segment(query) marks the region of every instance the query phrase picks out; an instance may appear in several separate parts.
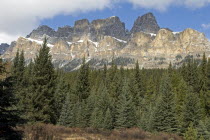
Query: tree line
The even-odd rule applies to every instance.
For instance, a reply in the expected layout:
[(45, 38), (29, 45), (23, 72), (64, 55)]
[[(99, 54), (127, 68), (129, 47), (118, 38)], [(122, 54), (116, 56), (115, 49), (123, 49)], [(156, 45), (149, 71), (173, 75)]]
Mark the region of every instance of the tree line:
[[(2, 78), (0, 86), (1, 93), (0, 100), (0, 134), (7, 136), (8, 130), (12, 131), (12, 127), (16, 125), (29, 124), (33, 124), (39, 122), (65, 126), (82, 128), (89, 127), (99, 129), (116, 129), (138, 127), (146, 131), (155, 132), (160, 132), (175, 133), (182, 136), (187, 140), (199, 139), (209, 140), (210, 136), (210, 62), (206, 57), (204, 52), (202, 62), (200, 63), (193, 59), (189, 59), (179, 69), (174, 69), (170, 63), (168, 69), (140, 69), (137, 61), (134, 69), (125, 69), (122, 65), (119, 69), (114, 62), (110, 66), (104, 65), (104, 69), (94, 69), (89, 67), (84, 58), (81, 66), (79, 70), (71, 72), (65, 72), (53, 67), (49, 46), (48, 48), (46, 38), (36, 58), (27, 65), (25, 64), (24, 51), (18, 51), (12, 65), (11, 72), (6, 78)], [(5, 72), (5, 67), (2, 61), (0, 63), (0, 72), (2, 76)]]

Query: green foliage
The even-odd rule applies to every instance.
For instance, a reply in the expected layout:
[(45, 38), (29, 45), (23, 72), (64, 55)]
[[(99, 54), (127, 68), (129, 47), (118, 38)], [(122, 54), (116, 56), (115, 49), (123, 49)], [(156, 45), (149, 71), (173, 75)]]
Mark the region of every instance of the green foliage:
[(172, 132), (178, 132), (178, 124), (176, 116), (175, 103), (174, 93), (172, 91), (171, 83), (170, 78), (166, 75), (165, 75), (161, 82), (160, 89), (160, 93), (161, 95), (159, 100), (157, 103), (157, 104), (154, 116), (153, 129), (157, 131)]
[[(13, 130), (13, 126), (14, 128), (18, 123), (20, 120), (18, 115), (17, 117), (17, 109), (16, 111), (13, 107), (14, 104), (15, 106), (16, 102), (13, 90), (13, 79), (10, 77), (6, 77), (4, 80), (4, 78), (0, 80), (0, 139), (6, 140), (15, 139), (20, 139), (18, 133)], [(5, 65), (2, 60), (1, 58), (0, 61), (0, 76), (3, 76), (6, 72)]]
[[(99, 70), (94, 70), (89, 67), (84, 58), (80, 69), (72, 72), (66, 72), (59, 70), (55, 70), (51, 61), (50, 50), (47, 46), (47, 40), (45, 39), (44, 43), (35, 59), (25, 66), (24, 51), (17, 52), (12, 65), (11, 77), (1, 80), (1, 102), (6, 102), (10, 99), (5, 111), (18, 109), (19, 113), (18, 115), (25, 119), (25, 123), (34, 123), (38, 122), (53, 123), (70, 127), (75, 127), (82, 128), (87, 127), (109, 129), (137, 127), (141, 128), (147, 131), (162, 131), (172, 133), (185, 134), (185, 139), (193, 139), (192, 135), (200, 139), (206, 139), (209, 137), (210, 127), (209, 115), (210, 105), (210, 60), (208, 62), (204, 53), (202, 63), (198, 63), (192, 59), (188, 59), (181, 68), (176, 69), (170, 64), (168, 69), (140, 69), (137, 61), (135, 69), (124, 69), (122, 64), (119, 70), (114, 60), (108, 66), (104, 64), (104, 68)], [(1, 74), (3, 72), (4, 65), (0, 65)], [(14, 99), (19, 103), (16, 104)]]
[(112, 129), (113, 127), (113, 120), (110, 109), (108, 108), (105, 114), (104, 120), (103, 123), (103, 128), (108, 129)]
[(85, 58), (83, 58), (83, 62), (79, 71), (79, 73), (77, 79), (76, 89), (76, 93), (78, 96), (79, 101), (81, 101), (88, 98), (90, 89), (89, 76), (89, 66), (87, 63), (86, 65)]
[(58, 124), (60, 125), (72, 127), (74, 126), (74, 116), (73, 112), (74, 114), (73, 109), (74, 105), (73, 105), (70, 97), (70, 93), (67, 93), (66, 96), (65, 101), (62, 107), (61, 114), (60, 113)]
[(198, 138), (197, 134), (197, 130), (194, 128), (192, 123), (191, 123), (188, 128), (185, 134), (184, 135), (184, 140), (197, 140)]
[(51, 123), (55, 123), (55, 115), (53, 103), (54, 103), (54, 98), (55, 79), (55, 75), (53, 65), (51, 61), (51, 56), (49, 53), (49, 47), (47, 47), (47, 39), (45, 38), (42, 48), (39, 51), (39, 53), (34, 60), (33, 71), (33, 76), (31, 88), (30, 98), (30, 100), (31, 98), (29, 111), (28, 118), (30, 122), (40, 122)]
[(188, 93), (185, 100), (185, 104), (183, 112), (183, 129), (187, 129), (192, 122), (193, 126), (197, 126), (199, 123), (200, 118), (201, 120), (201, 115), (200, 102), (198, 96), (194, 93)]
[[(60, 73), (57, 79), (55, 80), (57, 81), (56, 86), (54, 97), (54, 108), (55, 114), (55, 118), (57, 121), (60, 116), (60, 113), (66, 96), (68, 97), (69, 95), (66, 95), (66, 93), (69, 94), (67, 93), (71, 92), (68, 85), (65, 80), (64, 77), (64, 75)], [(70, 103), (71, 102), (67, 103), (70, 104)]]
[(128, 85), (127, 81), (125, 80), (122, 92), (119, 97), (119, 99), (116, 106), (116, 126), (119, 128), (129, 128), (135, 126), (136, 122), (135, 113), (134, 111), (135, 107), (133, 103), (132, 98), (129, 92)]
[(93, 128), (102, 128), (103, 122), (103, 113), (100, 109), (96, 107), (93, 111), (90, 118), (90, 126)]

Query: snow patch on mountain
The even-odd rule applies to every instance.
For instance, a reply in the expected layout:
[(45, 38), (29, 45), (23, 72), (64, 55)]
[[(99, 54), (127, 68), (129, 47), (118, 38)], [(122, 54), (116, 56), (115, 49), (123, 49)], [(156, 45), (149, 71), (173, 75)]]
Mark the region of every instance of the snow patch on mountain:
[(127, 43), (128, 42), (123, 40), (113, 37), (111, 37), (118, 41), (123, 43)]
[[(43, 41), (37, 40), (30, 38), (24, 38), (32, 42), (36, 42), (38, 44), (42, 45), (43, 43)], [(47, 43), (47, 46), (51, 48), (55, 46), (54, 45)]]

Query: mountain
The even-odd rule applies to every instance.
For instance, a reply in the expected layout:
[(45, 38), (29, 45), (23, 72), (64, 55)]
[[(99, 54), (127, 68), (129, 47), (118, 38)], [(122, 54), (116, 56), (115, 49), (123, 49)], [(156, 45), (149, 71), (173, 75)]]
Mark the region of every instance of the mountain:
[(131, 28), (131, 33), (142, 32), (150, 33), (154, 33), (156, 34), (160, 29), (160, 28), (158, 24), (155, 17), (152, 13), (148, 13), (142, 16), (139, 16), (135, 22), (132, 29)]
[(102, 68), (104, 64), (111, 64), (112, 59), (119, 66), (123, 65), (128, 68), (133, 68), (137, 59), (141, 67), (148, 68), (167, 68), (170, 62), (175, 66), (178, 66), (186, 60), (186, 58), (194, 56), (198, 60), (202, 58), (203, 53), (206, 52), (207, 56), (210, 54), (210, 43), (203, 33), (201, 33), (193, 29), (186, 29), (181, 32), (174, 32), (167, 28), (160, 28), (157, 23), (156, 19), (152, 13), (149, 13), (137, 18), (131, 31), (125, 30), (125, 24), (116, 16), (104, 19), (100, 19), (90, 22), (86, 19), (76, 21), (73, 27), (69, 26), (60, 27), (56, 31), (46, 25), (38, 27), (25, 37), (21, 37), (11, 44), (9, 48), (2, 57), (5, 59), (10, 60), (15, 56), (17, 50), (24, 50), (25, 54), (26, 60), (30, 60), (35, 57), (43, 42), (44, 37), (48, 37), (48, 45), (51, 49), (52, 59), (55, 66), (70, 71), (78, 69), (84, 56), (91, 67), (98, 68)]
[(0, 55), (5, 53), (9, 47), (10, 45), (6, 43), (2, 43), (1, 45), (0, 43)]

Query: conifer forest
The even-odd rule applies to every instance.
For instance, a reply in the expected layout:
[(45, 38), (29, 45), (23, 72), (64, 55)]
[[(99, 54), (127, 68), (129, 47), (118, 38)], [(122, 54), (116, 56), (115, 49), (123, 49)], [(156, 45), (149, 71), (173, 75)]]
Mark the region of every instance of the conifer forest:
[(181, 67), (175, 68), (171, 63), (167, 69), (143, 69), (139, 67), (138, 60), (134, 69), (127, 69), (122, 66), (118, 68), (113, 61), (111, 67), (104, 65), (103, 69), (91, 69), (84, 56), (83, 63), (79, 69), (71, 72), (66, 72), (60, 69), (55, 69), (52, 63), (49, 46), (48, 48), (46, 38), (36, 57), (32, 62), (26, 62), (24, 58), (24, 50), (19, 50), (11, 63), (0, 60), (0, 132), (0, 140), (10, 140), (21, 139), (21, 137), (15, 128), (18, 126), (33, 125), (37, 123), (50, 124), (72, 128), (89, 128), (107, 130), (138, 128), (148, 132), (154, 133), (163, 132), (177, 135), (181, 137), (185, 140), (210, 140), (210, 62), (204, 54), (202, 60), (198, 60), (191, 58), (187, 59)]

